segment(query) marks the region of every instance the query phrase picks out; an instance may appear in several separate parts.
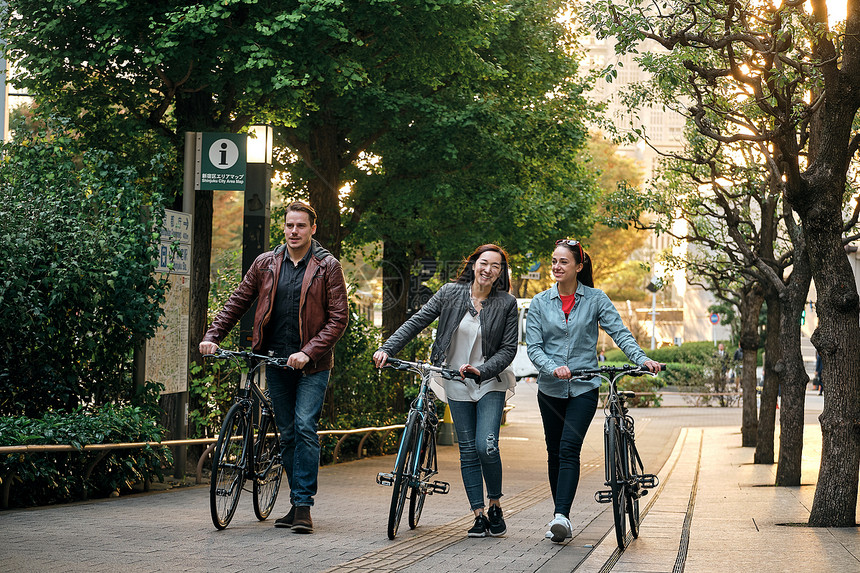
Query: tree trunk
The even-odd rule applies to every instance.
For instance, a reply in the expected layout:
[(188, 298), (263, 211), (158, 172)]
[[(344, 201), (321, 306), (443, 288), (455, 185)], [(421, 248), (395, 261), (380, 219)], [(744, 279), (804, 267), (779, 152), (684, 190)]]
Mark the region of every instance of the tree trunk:
[(311, 165), (315, 176), (308, 180), (309, 199), (310, 203), (317, 213), (317, 229), (315, 237), (336, 258), (340, 259), (342, 250), (341, 244), (344, 235), (341, 223), (340, 194), (342, 170), (345, 166), (341, 162), (344, 153), (342, 140), (335, 125), (323, 125), (314, 129), (308, 142), (310, 157), (305, 157), (305, 162)]
[(192, 267), (189, 320), (189, 338), (191, 342), (191, 362), (202, 365), (202, 358), (198, 349), (198, 345), (206, 331), (208, 324), (208, 304), (210, 285), (210, 269), (212, 230), (213, 200), (213, 191), (197, 190), (195, 196), (194, 213), (192, 227), (195, 261)]
[(811, 278), (808, 258), (802, 240), (795, 244), (795, 256), (790, 278), (780, 297), (781, 306), (779, 339), (781, 344), (781, 356), (775, 368), (780, 378), (781, 399), (780, 418), (780, 445), (779, 458), (775, 483), (779, 486), (798, 486), (801, 482), (801, 469), (803, 442), (805, 395), (809, 379), (804, 366), (800, 343), (800, 316), (804, 308)]
[[(812, 340), (823, 360), (822, 380), (826, 382), (824, 408), (820, 418), (822, 437), (822, 459), (809, 524), (815, 526), (850, 527), (855, 526), (860, 460), (860, 305), (854, 275), (843, 246), (843, 211), (847, 172), (852, 155), (852, 126), (858, 109), (855, 86), (860, 53), (854, 46), (845, 50), (840, 72), (826, 76), (825, 101), (817, 110), (810, 128), (809, 168), (802, 173), (796, 170), (789, 172), (789, 200), (802, 221), (813, 279), (816, 286), (819, 324)], [(858, 22), (856, 13), (848, 19), (848, 35), (856, 33)]]
[[(817, 310), (819, 325), (811, 340), (822, 357), (823, 367), (821, 376), (825, 386), (824, 409), (820, 417), (822, 436), (822, 455), (818, 482), (809, 521), (812, 526), (850, 527), (855, 525), (858, 488), (858, 469), (860, 465), (860, 347), (860, 327), (858, 323), (858, 297), (853, 273), (842, 246), (839, 211), (831, 212), (816, 209), (810, 211), (804, 224), (812, 269), (818, 295)], [(842, 196), (834, 190), (834, 195)]]
[(740, 346), (743, 352), (743, 358), (741, 370), (741, 382), (743, 406), (742, 415), (742, 447), (755, 447), (757, 442), (758, 426), (757, 397), (757, 380), (756, 371), (759, 342), (758, 328), (759, 316), (763, 300), (762, 286), (755, 282), (751, 287), (743, 293), (740, 307), (741, 323)]
[[(383, 275), (382, 328), (383, 337), (386, 339), (392, 334), (405, 322), (408, 303), (409, 283), (411, 260), (404, 249), (390, 241), (385, 241), (383, 248), (383, 259), (382, 263)], [(403, 411), (405, 407), (402, 376), (394, 377), (399, 382), (395, 397), (394, 411)]]
[(777, 400), (779, 389), (779, 379), (774, 367), (780, 357), (779, 329), (781, 312), (779, 299), (775, 292), (769, 290), (766, 296), (767, 306), (767, 319), (764, 362), (764, 378), (760, 401), (758, 432), (754, 460), (755, 464), (774, 464), (774, 436)]

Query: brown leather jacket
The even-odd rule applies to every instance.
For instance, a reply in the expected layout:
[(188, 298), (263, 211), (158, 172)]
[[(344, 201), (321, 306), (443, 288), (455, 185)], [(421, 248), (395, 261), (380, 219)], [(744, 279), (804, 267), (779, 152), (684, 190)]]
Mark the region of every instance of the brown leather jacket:
[[(299, 307), (299, 323), (302, 351), (311, 358), (304, 370), (306, 374), (332, 369), (334, 360), (333, 353), (334, 346), (343, 334), (348, 322), (348, 305), (346, 284), (340, 262), (316, 241), (312, 239), (311, 252), (301, 288)], [(275, 249), (259, 255), (204, 336), (202, 340), (219, 343), (255, 301), (259, 298), (255, 313), (252, 338), (252, 350), (259, 353), (263, 347), (263, 330), (271, 317), (276, 289), (286, 250), (286, 245), (281, 245)]]

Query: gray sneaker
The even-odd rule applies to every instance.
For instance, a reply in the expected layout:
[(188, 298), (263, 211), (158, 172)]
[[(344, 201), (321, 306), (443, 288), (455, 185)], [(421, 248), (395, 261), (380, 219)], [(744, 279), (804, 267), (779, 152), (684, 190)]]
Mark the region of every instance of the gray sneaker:
[(489, 534), (494, 537), (503, 536), (506, 532), (506, 525), (503, 516), (502, 510), (499, 506), (491, 505), (488, 510)]

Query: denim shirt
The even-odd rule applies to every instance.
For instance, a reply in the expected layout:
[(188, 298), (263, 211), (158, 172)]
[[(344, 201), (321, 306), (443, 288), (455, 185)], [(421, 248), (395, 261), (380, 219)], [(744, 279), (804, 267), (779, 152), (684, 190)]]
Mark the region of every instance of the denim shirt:
[(596, 349), (598, 334), (598, 325), (607, 333), (631, 361), (641, 366), (648, 358), (623, 323), (619, 314), (607, 295), (599, 289), (588, 287), (580, 283), (576, 291), (575, 304), (566, 320), (557, 284), (535, 296), (530, 304), (527, 317), (526, 336), (529, 357), (538, 370), (538, 383), (540, 391), (551, 397), (564, 398), (577, 396), (600, 386), (600, 378), (585, 380), (564, 380), (554, 377), (553, 373), (556, 368), (566, 365), (572, 370), (584, 368), (596, 368), (598, 364)]

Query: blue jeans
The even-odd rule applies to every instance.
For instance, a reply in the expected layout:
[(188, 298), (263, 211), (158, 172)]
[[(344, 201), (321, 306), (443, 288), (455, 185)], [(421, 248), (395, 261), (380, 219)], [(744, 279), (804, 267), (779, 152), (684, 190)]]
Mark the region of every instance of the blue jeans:
[[(449, 400), (448, 403), (458, 438), (461, 473), (465, 488), (472, 510), (484, 508), (483, 486), (486, 481), (488, 499), (499, 499), (502, 495), (502, 467), (498, 445), (498, 438), (505, 399), (505, 392), (490, 391), (476, 402)], [(476, 444), (482, 444), (479, 449)]]
[(548, 471), (551, 490), (555, 506), (554, 512), (569, 516), (571, 506), (577, 489), (580, 476), (580, 455), (585, 435), (595, 414), (598, 400), (598, 389), (596, 388), (581, 395), (571, 398), (555, 398), (538, 391), (538, 403), (543, 423), (548, 457)]
[(282, 461), (290, 488), (290, 501), (293, 506), (313, 506), (313, 497), (317, 491), (317, 483), (320, 455), (320, 445), (317, 429), (330, 372), (327, 370), (307, 375), (292, 370), (274, 367), (267, 367), (266, 372), (267, 383), (274, 410), (275, 419), (280, 435)]

